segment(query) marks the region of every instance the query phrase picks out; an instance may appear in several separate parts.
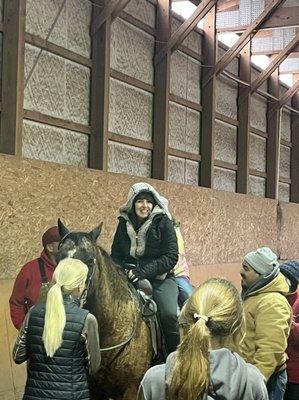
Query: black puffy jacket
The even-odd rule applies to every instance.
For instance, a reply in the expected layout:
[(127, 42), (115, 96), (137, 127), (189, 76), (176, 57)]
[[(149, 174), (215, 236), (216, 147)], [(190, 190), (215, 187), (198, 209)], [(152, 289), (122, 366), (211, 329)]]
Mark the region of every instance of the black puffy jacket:
[(76, 400), (89, 400), (89, 392), (86, 368), (86, 348), (81, 336), (85, 320), (88, 314), (87, 310), (80, 309), (75, 302), (65, 303), (66, 317), (66, 323), (63, 335), (63, 342), (52, 358), (46, 355), (42, 340), (42, 336), (44, 323), (45, 305), (42, 304), (35, 306), (30, 315), (28, 326), (26, 345), (26, 351), (29, 356), (28, 375), (23, 400), (51, 399)]
[[(113, 241), (111, 255), (115, 262), (122, 266), (125, 263), (132, 263), (138, 266), (134, 269), (134, 274), (140, 279), (148, 279), (152, 281), (159, 275), (170, 272), (174, 267), (178, 260), (178, 248), (176, 234), (171, 220), (164, 214), (157, 214), (154, 218), (146, 234), (145, 243), (145, 249), (143, 255), (135, 258), (130, 255), (131, 241), (127, 231), (127, 221), (124, 217), (119, 217), (119, 223)], [(138, 240), (138, 229), (136, 235)]]

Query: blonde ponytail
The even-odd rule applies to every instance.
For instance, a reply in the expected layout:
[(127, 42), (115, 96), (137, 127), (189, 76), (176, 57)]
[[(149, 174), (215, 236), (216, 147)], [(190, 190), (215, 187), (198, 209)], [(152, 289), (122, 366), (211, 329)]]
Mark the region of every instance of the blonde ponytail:
[(52, 281), (53, 285), (50, 289), (47, 296), (46, 306), (43, 335), (42, 337), (46, 353), (49, 357), (53, 357), (57, 349), (61, 346), (63, 338), (63, 332), (66, 322), (66, 316), (63, 299), (63, 294), (70, 294), (78, 287), (86, 281), (88, 270), (87, 266), (82, 262), (80, 260), (68, 258), (59, 262), (54, 272)]
[(170, 379), (169, 385), (167, 385), (167, 400), (199, 400), (203, 398), (208, 388), (210, 375), (209, 352), (212, 342), (216, 341), (217, 345), (221, 345), (227, 347), (231, 350), (235, 350), (236, 343), (234, 341), (242, 326), (244, 320), (241, 299), (237, 290), (232, 283), (225, 279), (221, 278), (212, 278), (207, 281), (197, 288), (195, 290), (183, 308), (179, 318), (181, 342), (178, 348), (176, 357)]

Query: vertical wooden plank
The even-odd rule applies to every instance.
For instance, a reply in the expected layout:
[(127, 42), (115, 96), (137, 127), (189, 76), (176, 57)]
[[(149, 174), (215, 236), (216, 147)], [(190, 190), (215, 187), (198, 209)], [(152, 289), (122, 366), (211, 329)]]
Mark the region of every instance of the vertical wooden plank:
[(203, 66), (210, 66), (202, 68), (202, 96), (201, 101), (202, 105), (201, 130), (201, 152), (200, 175), (199, 179), (200, 185), (211, 188), (213, 187), (214, 153), (214, 137), (215, 115), (215, 90), (216, 80), (215, 75), (211, 75), (211, 71), (216, 63), (216, 52), (217, 48), (216, 39), (216, 6), (214, 6), (204, 19), (204, 34), (202, 42), (202, 46)]
[(3, 62), (2, 85), (2, 107), (0, 137), (0, 152), (20, 156), (22, 155), (22, 136), (23, 114), (24, 78), (24, 63), (25, 41), (25, 28), (26, 0), (5, 0), (3, 12)]
[[(238, 94), (238, 118), (239, 122), (237, 142), (237, 162), (238, 166), (237, 179), (237, 192), (247, 194), (248, 192), (249, 170), (249, 150), (250, 128), (250, 103), (251, 105), (250, 87), (240, 84), (239, 83)], [(239, 69), (239, 75), (241, 80), (250, 84), (251, 82), (251, 65), (250, 61), (251, 57), (251, 42), (250, 40), (240, 52)]]
[[(91, 132), (89, 154), (89, 167), (92, 168), (107, 171), (108, 157), (108, 129), (109, 103), (110, 57), (111, 18), (110, 14), (97, 32), (92, 36), (92, 60), (91, 83), (91, 108), (90, 112), (91, 118)], [(93, 22), (102, 11), (104, 7), (107, 7), (109, 0), (97, 0), (93, 7)]]
[[(291, 178), (290, 199), (291, 202), (299, 203), (299, 115), (292, 112), (291, 119), (291, 139), (292, 143), (291, 156)], [(299, 92), (293, 96), (292, 103), (293, 108), (299, 111)]]
[[(276, 107), (273, 107), (277, 101), (269, 99), (267, 107), (267, 128), (268, 136), (267, 143), (266, 166), (267, 175), (266, 190), (266, 197), (274, 199), (278, 199), (279, 168), (280, 140), (280, 108)], [(279, 90), (280, 86), (279, 79), (279, 72), (277, 68), (269, 78), (268, 89), (269, 93), (279, 99)]]
[[(155, 87), (153, 111), (153, 149), (152, 172), (152, 177), (156, 179), (167, 180), (168, 176), (168, 141), (169, 119), (169, 97), (170, 75), (170, 50), (168, 50), (164, 56), (155, 66), (155, 76), (154, 83)], [(156, 36), (155, 55), (157, 55), (168, 41), (170, 37), (171, 25), (170, 26), (171, 6), (171, 0), (157, 0), (157, 6), (156, 29)]]

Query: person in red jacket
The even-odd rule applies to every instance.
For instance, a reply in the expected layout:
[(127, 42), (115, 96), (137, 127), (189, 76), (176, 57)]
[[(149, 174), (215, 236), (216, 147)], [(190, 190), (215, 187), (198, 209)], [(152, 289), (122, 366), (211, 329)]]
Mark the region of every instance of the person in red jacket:
[(289, 284), (290, 288), (289, 292), (286, 296), (288, 301), (292, 308), (293, 316), (290, 334), (288, 341), (288, 346), (286, 351), (288, 356), (287, 369), (288, 380), (285, 393), (284, 400), (299, 400), (299, 285), (299, 262), (294, 260), (292, 261), (288, 261), (280, 265), (280, 271), (286, 278)]
[(9, 301), (10, 309), (11, 319), (15, 327), (19, 330), (28, 311), (37, 301), (39, 297), (42, 284), (46, 284), (51, 281), (53, 273), (57, 264), (55, 257), (57, 253), (60, 240), (59, 230), (57, 226), (55, 226), (50, 228), (43, 234), (42, 239), (43, 250), (39, 258), (33, 260), (25, 264), (21, 269), (15, 281), (12, 293)]

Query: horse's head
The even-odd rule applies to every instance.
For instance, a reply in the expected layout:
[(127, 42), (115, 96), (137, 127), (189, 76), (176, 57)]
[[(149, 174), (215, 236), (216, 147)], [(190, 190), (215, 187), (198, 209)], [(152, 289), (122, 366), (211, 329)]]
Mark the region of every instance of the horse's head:
[(58, 262), (66, 258), (73, 258), (78, 259), (85, 263), (88, 267), (87, 286), (88, 291), (91, 283), (92, 277), (95, 271), (96, 265), (96, 261), (98, 252), (98, 248), (96, 243), (98, 238), (100, 235), (103, 223), (102, 223), (96, 228), (89, 232), (75, 232), (71, 231), (64, 225), (60, 219), (58, 219), (58, 226), (60, 235), (62, 239), (59, 244), (58, 252), (56, 258)]

